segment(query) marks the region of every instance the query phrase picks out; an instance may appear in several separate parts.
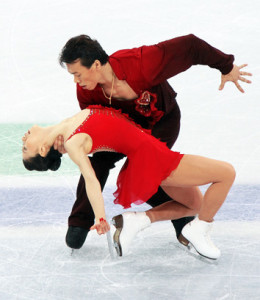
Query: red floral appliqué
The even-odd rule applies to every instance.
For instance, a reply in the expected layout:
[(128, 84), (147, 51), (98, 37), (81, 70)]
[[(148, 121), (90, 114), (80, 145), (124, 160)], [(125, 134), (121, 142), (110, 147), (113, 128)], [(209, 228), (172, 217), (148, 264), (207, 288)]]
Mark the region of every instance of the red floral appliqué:
[(153, 125), (160, 120), (164, 113), (163, 111), (159, 111), (155, 105), (157, 102), (157, 95), (149, 92), (148, 91), (144, 91), (140, 96), (139, 98), (135, 100), (136, 107), (135, 108), (140, 114), (146, 117), (151, 117), (152, 119), (152, 121), (150, 121), (151, 125)]

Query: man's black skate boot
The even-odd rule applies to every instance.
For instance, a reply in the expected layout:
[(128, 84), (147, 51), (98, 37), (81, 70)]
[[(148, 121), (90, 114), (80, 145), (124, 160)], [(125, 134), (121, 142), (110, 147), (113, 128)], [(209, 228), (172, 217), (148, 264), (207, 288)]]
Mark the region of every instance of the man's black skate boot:
[(188, 241), (181, 238), (182, 236), (180, 235), (183, 228), (186, 224), (192, 221), (195, 217), (193, 216), (189, 217), (184, 217), (176, 220), (172, 220), (172, 222), (174, 226), (176, 233), (177, 238), (180, 243), (186, 246), (187, 246), (189, 242)]
[(66, 236), (66, 242), (67, 246), (73, 249), (80, 249), (83, 245), (86, 239), (89, 230), (81, 227), (71, 226), (69, 226)]

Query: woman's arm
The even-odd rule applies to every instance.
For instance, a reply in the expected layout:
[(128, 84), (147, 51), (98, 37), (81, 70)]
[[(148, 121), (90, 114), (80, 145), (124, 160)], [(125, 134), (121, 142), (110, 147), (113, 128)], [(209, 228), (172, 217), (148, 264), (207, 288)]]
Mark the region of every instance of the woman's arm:
[(77, 164), (84, 178), (85, 182), (86, 192), (88, 196), (90, 202), (95, 215), (95, 225), (90, 228), (92, 229), (96, 229), (99, 234), (107, 232), (110, 228), (107, 222), (99, 221), (106, 219), (104, 203), (100, 184), (93, 169), (90, 161), (87, 155), (91, 149), (92, 141), (91, 137), (83, 133), (84, 134), (78, 134), (74, 136), (68, 141), (65, 144), (65, 148), (73, 162)]

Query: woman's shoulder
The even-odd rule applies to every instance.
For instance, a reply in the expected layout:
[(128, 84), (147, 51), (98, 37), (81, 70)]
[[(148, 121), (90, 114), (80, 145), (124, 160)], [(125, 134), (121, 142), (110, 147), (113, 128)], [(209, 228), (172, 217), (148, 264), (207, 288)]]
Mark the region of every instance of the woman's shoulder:
[(91, 152), (93, 141), (92, 143), (92, 138), (86, 133), (82, 133), (84, 132), (73, 135), (70, 139), (65, 140), (64, 146), (69, 155), (74, 153), (78, 155), (82, 152), (85, 154), (87, 154)]

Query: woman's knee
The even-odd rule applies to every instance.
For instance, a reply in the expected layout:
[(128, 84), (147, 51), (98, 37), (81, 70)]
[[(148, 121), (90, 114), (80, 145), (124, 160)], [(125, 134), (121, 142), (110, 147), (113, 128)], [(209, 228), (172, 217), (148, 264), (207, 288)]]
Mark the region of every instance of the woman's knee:
[(226, 179), (227, 180), (232, 184), (234, 181), (236, 176), (236, 172), (234, 166), (231, 164), (226, 162), (225, 165), (225, 172), (224, 170)]

